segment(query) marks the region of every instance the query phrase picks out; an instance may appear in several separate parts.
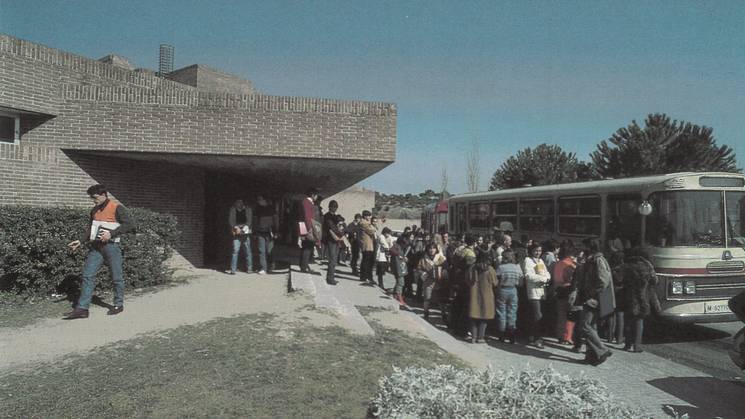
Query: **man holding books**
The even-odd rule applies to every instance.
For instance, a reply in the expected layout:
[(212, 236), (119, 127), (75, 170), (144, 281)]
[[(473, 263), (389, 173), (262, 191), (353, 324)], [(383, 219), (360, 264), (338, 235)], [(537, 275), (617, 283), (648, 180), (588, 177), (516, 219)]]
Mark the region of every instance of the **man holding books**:
[(69, 243), (68, 247), (71, 251), (75, 251), (84, 243), (89, 245), (89, 251), (83, 269), (83, 279), (80, 297), (74, 310), (64, 318), (69, 320), (89, 317), (89, 307), (96, 284), (96, 275), (101, 265), (105, 263), (109, 269), (114, 288), (114, 304), (108, 311), (107, 315), (115, 315), (123, 312), (124, 282), (122, 264), (122, 254), (120, 246), (120, 236), (133, 230), (135, 226), (124, 206), (109, 199), (105, 186), (99, 184), (88, 188), (87, 193), (95, 205), (90, 213), (91, 224), (88, 234), (83, 238)]

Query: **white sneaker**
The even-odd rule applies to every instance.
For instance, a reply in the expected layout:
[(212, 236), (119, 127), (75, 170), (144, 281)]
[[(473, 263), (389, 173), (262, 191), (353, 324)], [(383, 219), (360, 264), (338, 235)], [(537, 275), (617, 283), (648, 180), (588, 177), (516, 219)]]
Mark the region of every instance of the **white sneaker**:
[(262, 270), (259, 271), (258, 274), (262, 275), (266, 274), (266, 271), (262, 269)]

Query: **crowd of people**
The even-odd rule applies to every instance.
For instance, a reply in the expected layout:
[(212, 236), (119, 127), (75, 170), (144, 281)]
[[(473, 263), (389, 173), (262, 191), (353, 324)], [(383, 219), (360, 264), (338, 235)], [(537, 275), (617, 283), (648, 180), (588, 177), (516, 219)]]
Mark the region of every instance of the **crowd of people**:
[[(642, 352), (642, 338), (644, 319), (659, 309), (659, 301), (655, 292), (657, 279), (646, 248), (635, 248), (612, 252), (606, 260), (597, 239), (589, 239), (577, 245), (569, 241), (561, 243), (551, 240), (539, 244), (529, 240), (514, 243), (508, 231), (489, 237), (465, 235), (451, 240), (447, 231), (432, 236), (415, 228), (405, 230), (395, 241), (395, 247), (385, 246), (377, 253), (381, 256), (386, 248), (392, 248), (390, 263), (408, 268), (390, 270), (396, 280), (396, 287), (390, 291), (404, 305), (407, 299), (423, 302), (424, 317), (429, 318), (431, 306), (438, 305), (444, 321), (452, 331), (473, 343), (484, 342), (487, 327), (491, 322), (498, 341), (516, 344), (518, 333), (526, 338), (527, 344), (542, 349), (546, 337), (579, 353), (586, 346), (586, 361), (594, 366), (603, 363), (612, 353), (605, 342), (622, 345), (629, 352)], [(380, 241), (388, 239), (388, 235), (382, 235)]]
[[(358, 213), (348, 225), (336, 212), (339, 206), (332, 200), (327, 212), (321, 217), (316, 192), (310, 191), (303, 205), (303, 219), (299, 224), (300, 271), (311, 272), (308, 263), (314, 251), (328, 261), (326, 282), (336, 286), (335, 265), (346, 260), (359, 280), (381, 288), (405, 307), (421, 302), (424, 319), (429, 319), (432, 308), (437, 308), (445, 324), (457, 335), (473, 343), (485, 342), (487, 330), (501, 342), (515, 344), (520, 336), (528, 344), (540, 350), (548, 338), (579, 353), (584, 346), (587, 364), (600, 365), (612, 354), (609, 344), (622, 345), (629, 352), (641, 353), (644, 319), (659, 309), (659, 301), (655, 292), (657, 279), (646, 248), (609, 247), (606, 258), (599, 240), (589, 238), (580, 243), (550, 240), (541, 243), (522, 236), (520, 241), (514, 240), (510, 231), (496, 231), (491, 235), (464, 235), (452, 238), (446, 230), (433, 235), (415, 226), (408, 227), (395, 236), (389, 228), (380, 226), (377, 218), (368, 210)], [(388, 289), (383, 282), (386, 272), (394, 277), (395, 283)]]

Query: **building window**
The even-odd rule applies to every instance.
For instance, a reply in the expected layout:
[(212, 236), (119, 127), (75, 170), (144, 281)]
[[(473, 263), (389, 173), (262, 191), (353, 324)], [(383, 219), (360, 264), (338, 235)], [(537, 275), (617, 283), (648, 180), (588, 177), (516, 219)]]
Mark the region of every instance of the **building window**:
[(541, 232), (545, 232), (552, 233), (554, 229), (554, 207), (552, 199), (539, 199), (535, 200), (520, 200), (520, 230), (524, 231)]
[(6, 143), (17, 144), (20, 139), (20, 116), (17, 114), (13, 114), (5, 112), (0, 112), (0, 143)]
[(599, 196), (587, 196), (583, 197), (573, 197), (561, 198), (558, 200), (559, 214), (559, 233), (571, 235), (594, 236), (599, 236), (601, 232), (601, 201)]

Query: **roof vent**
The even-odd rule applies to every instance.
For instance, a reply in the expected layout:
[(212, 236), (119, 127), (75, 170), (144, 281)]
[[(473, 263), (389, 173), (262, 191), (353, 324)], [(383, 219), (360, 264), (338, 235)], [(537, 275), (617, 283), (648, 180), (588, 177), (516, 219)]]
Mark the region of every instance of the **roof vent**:
[(163, 76), (167, 75), (173, 71), (174, 61), (174, 48), (172, 45), (164, 44), (160, 44), (158, 75)]

